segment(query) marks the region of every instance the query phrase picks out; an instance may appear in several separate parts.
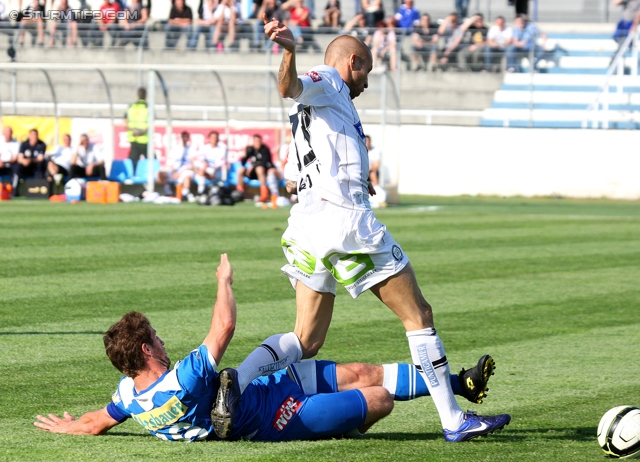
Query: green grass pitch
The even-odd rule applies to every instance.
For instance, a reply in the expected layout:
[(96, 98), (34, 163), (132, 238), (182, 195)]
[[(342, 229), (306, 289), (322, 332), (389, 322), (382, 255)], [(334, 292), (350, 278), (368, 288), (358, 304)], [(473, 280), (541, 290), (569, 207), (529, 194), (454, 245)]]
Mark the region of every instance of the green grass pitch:
[[(489, 396), (481, 406), (460, 399), (462, 407), (485, 413), (511, 412), (512, 424), (494, 435), (462, 444), (445, 444), (436, 412), (430, 397), (398, 404), (390, 417), (378, 423), (364, 439), (284, 443), (167, 443), (148, 435), (131, 420), (101, 438), (46, 434), (33, 426), (36, 414), (70, 412), (75, 416), (107, 405), (120, 377), (105, 355), (100, 334), (128, 310), (144, 311), (166, 343), (170, 358), (177, 361), (198, 345), (207, 332), (215, 291), (215, 273), (220, 253), (227, 252), (234, 267), (238, 315), (236, 334), (221, 366), (235, 366), (267, 335), (292, 330), (295, 316), (294, 292), (278, 268), (285, 262), (279, 244), (289, 209), (261, 210), (248, 203), (233, 207), (165, 206), (142, 204), (56, 204), (22, 200), (0, 204), (0, 460), (179, 460), (297, 460), (590, 461), (603, 459), (595, 437), (597, 423), (607, 409), (622, 404), (640, 405), (640, 202), (480, 198), (404, 198), (402, 205), (376, 212), (410, 257), (425, 296), (434, 307), (436, 325), (444, 343), (453, 372), (474, 365), (480, 355), (490, 352), (498, 367), (491, 380)], [(353, 301), (343, 289), (337, 296), (333, 322), (320, 358), (378, 363), (410, 360), (402, 324), (370, 292)]]

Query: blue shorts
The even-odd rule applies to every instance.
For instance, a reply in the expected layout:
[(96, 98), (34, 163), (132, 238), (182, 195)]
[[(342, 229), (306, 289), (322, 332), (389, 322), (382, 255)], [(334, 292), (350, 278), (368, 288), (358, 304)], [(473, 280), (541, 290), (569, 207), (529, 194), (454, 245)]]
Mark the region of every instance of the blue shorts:
[(367, 414), (367, 404), (362, 393), (358, 390), (337, 392), (336, 364), (328, 361), (315, 361), (311, 360), (295, 364), (270, 376), (258, 378), (250, 384), (242, 395), (237, 423), (234, 433), (239, 437), (259, 441), (278, 441), (311, 440), (339, 436), (363, 425)]

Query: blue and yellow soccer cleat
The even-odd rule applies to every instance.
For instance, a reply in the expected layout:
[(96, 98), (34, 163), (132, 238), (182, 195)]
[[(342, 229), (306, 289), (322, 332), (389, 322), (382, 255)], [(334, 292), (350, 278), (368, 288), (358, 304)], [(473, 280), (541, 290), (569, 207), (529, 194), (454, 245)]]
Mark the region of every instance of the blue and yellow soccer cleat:
[(484, 355), (479, 360), (476, 366), (468, 370), (462, 369), (458, 375), (460, 380), (461, 394), (470, 401), (474, 403), (480, 404), (487, 395), (488, 389), (487, 385), (490, 377), (494, 374), (495, 367), (495, 363), (493, 359), (490, 355)]
[(443, 429), (444, 438), (448, 442), (461, 442), (465, 441), (494, 432), (501, 429), (510, 422), (511, 418), (509, 414), (504, 414), (492, 416), (480, 416), (471, 411), (467, 411), (464, 416), (464, 423), (455, 431)]
[(221, 371), (219, 375), (219, 386), (216, 398), (211, 413), (212, 422), (215, 434), (221, 439), (226, 439), (230, 436), (241, 394), (239, 388), (237, 371), (230, 368), (226, 368)]

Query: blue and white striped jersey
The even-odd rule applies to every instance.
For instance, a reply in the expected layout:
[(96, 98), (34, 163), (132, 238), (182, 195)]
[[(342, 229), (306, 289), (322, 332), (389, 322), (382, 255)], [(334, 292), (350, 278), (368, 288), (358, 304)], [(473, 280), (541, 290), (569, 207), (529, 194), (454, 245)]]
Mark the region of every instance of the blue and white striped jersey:
[(133, 379), (126, 376), (122, 378), (107, 410), (111, 417), (120, 422), (132, 418), (154, 435), (165, 440), (183, 440), (194, 441), (206, 439), (211, 434), (215, 439), (210, 414), (217, 390), (217, 364), (205, 345), (201, 345), (181, 361), (177, 362), (173, 369), (164, 373), (153, 385), (138, 393), (135, 388)]

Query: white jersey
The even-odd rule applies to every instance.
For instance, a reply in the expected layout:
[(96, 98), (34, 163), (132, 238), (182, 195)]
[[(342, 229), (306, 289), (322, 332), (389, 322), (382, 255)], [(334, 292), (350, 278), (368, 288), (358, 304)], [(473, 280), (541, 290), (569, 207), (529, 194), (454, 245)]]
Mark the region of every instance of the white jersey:
[(192, 168), (192, 161), (197, 155), (197, 150), (192, 145), (184, 146), (181, 143), (173, 147), (169, 155), (168, 165), (171, 170), (175, 172), (180, 172), (180, 171)]
[(13, 139), (8, 142), (7, 143), (4, 137), (0, 137), (0, 163), (8, 163), (12, 161), (14, 157), (18, 155), (20, 143)]
[[(350, 97), (350, 90), (340, 76), (336, 69), (322, 64), (313, 68), (299, 78), (303, 86), (302, 92), (296, 99), (297, 103), (289, 110), (289, 116), (292, 127), (292, 146), (290, 147), (286, 178), (297, 182), (300, 205), (311, 204), (323, 199), (342, 207), (353, 209), (370, 209), (368, 186), (369, 163), (362, 123)], [(295, 180), (291, 172), (294, 165), (298, 173)]]
[(58, 146), (54, 152), (51, 157), (51, 160), (57, 165), (64, 168), (68, 171), (70, 170), (72, 155), (73, 151), (71, 147), (62, 146)]
[(216, 169), (222, 168), (224, 166), (226, 158), (226, 146), (222, 142), (218, 142), (218, 144), (214, 147), (211, 146), (211, 144), (207, 144), (201, 147), (198, 153), (202, 161), (206, 162), (209, 167)]
[(78, 146), (76, 164), (80, 167), (87, 167), (89, 164), (103, 161), (103, 154), (102, 149), (98, 148), (95, 144), (89, 143), (88, 149), (81, 145)]

